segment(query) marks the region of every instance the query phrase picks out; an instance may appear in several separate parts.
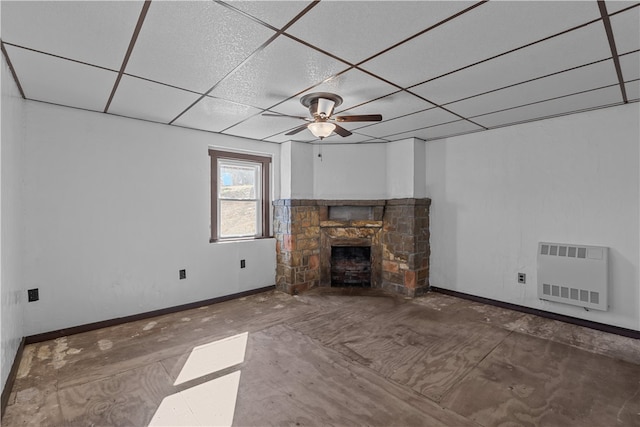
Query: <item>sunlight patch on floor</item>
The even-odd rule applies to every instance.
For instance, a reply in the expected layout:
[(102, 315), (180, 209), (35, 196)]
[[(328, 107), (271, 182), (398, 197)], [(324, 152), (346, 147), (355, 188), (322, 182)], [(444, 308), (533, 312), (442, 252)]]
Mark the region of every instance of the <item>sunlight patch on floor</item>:
[(192, 351), (173, 385), (178, 385), (183, 383), (230, 367), (244, 362), (248, 332), (240, 334), (196, 347)]
[[(230, 426), (233, 420), (240, 378), (240, 370), (234, 372), (194, 386), (164, 398), (149, 424), (150, 427), (169, 426), (175, 427), (190, 426)], [(248, 332), (246, 332), (193, 348), (187, 359), (176, 380), (174, 386), (215, 373), (244, 362), (247, 342)]]
[(191, 426), (232, 426), (240, 378), (240, 370), (224, 376), (190, 388), (175, 394), (165, 397), (150, 423), (150, 427), (170, 426), (174, 427)]

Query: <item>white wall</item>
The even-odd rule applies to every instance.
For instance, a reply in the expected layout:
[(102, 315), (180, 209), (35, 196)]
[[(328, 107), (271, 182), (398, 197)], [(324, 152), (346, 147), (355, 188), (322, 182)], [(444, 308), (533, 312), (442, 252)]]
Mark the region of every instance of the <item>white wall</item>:
[(25, 124), (24, 101), (22, 100), (3, 56), (0, 77), (2, 89), (1, 106), (0, 181), (0, 317), (0, 346), (1, 386), (3, 390), (21, 340), (24, 335), (23, 314), (26, 302), (26, 291), (23, 287), (21, 272), (22, 232), (21, 173), (23, 162), (24, 128)]
[(281, 174), (281, 198), (286, 199), (312, 199), (313, 195), (314, 163), (313, 148), (310, 144), (292, 141), (288, 141), (280, 145)]
[(423, 198), (426, 194), (426, 188), (425, 169), (426, 165), (425, 150), (425, 141), (414, 138), (387, 143), (387, 159), (386, 163), (387, 187), (387, 198)]
[[(279, 197), (279, 145), (224, 136), (27, 101), (28, 127), (25, 148), (25, 269), (25, 286), (40, 289), (40, 302), (27, 304), (25, 319), (27, 335), (184, 304), (275, 284), (275, 241), (271, 239), (252, 241), (210, 244), (210, 169), (209, 146), (248, 150), (273, 155), (275, 199)], [(179, 269), (186, 269), (187, 280), (178, 280)], [(246, 259), (246, 269), (240, 269), (240, 259)]]
[[(388, 143), (386, 155), (387, 159), (387, 194), (393, 194), (397, 198), (406, 198), (413, 197), (415, 171), (414, 168), (414, 149), (415, 143), (414, 139), (407, 139)], [(424, 171), (420, 175), (424, 176)]]
[(425, 158), (425, 141), (413, 138), (382, 144), (348, 144), (314, 145), (314, 162), (313, 173), (314, 197), (318, 199), (374, 199), (417, 198), (426, 197)]
[[(427, 143), (426, 151), (428, 196), (432, 198), (430, 281), (432, 285), (493, 299), (632, 329), (640, 330), (639, 252), (640, 156), (638, 145), (640, 139), (639, 104), (626, 105)], [(538, 241), (547, 241), (610, 246), (610, 311), (602, 312), (538, 300), (536, 288), (536, 250)], [(517, 272), (527, 273), (527, 285), (517, 284)]]
[(329, 145), (315, 144), (314, 149), (314, 197), (318, 199), (382, 199), (387, 198), (387, 168), (386, 161), (387, 149), (386, 144)]

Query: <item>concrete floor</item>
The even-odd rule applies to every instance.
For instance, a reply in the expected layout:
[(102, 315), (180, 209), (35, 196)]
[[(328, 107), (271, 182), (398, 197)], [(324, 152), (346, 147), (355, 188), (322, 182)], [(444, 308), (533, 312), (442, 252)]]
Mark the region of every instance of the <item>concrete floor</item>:
[(640, 341), (434, 293), (411, 300), (379, 292), (320, 288), (295, 297), (273, 291), (215, 305), (26, 346), (2, 426), (83, 425), (119, 426), (232, 424), (240, 426), (286, 425), (467, 426), (640, 426)]

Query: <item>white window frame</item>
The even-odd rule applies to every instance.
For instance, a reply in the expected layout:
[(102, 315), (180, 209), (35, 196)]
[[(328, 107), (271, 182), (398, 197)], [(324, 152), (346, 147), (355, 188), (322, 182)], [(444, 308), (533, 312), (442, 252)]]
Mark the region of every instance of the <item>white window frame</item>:
[[(215, 149), (209, 149), (209, 153), (211, 160), (211, 230), (210, 243), (224, 241), (254, 239), (270, 237), (270, 205), (271, 201), (270, 190), (270, 177), (271, 157), (252, 154), (232, 152)], [(222, 164), (252, 165), (259, 166), (260, 170), (256, 185), (257, 194), (256, 195), (256, 235), (228, 236), (220, 236), (220, 222), (221, 218), (220, 209), (220, 179), (219, 166)], [(255, 200), (253, 199), (241, 199), (244, 200)]]

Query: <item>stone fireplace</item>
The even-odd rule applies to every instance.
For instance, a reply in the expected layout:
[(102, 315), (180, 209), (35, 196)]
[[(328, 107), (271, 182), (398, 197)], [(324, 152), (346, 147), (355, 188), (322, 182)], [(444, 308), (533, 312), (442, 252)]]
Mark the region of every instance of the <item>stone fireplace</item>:
[(424, 293), (428, 289), (429, 257), (429, 213), (430, 199), (411, 199), (372, 200), (317, 200), (283, 199), (274, 201), (274, 233), (277, 240), (276, 248), (277, 254), (276, 289), (292, 294), (296, 294), (316, 286), (367, 286), (389, 290), (404, 295), (413, 297)]

